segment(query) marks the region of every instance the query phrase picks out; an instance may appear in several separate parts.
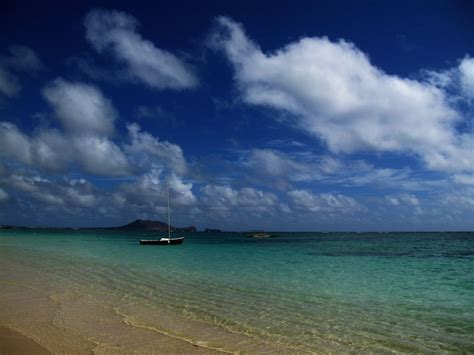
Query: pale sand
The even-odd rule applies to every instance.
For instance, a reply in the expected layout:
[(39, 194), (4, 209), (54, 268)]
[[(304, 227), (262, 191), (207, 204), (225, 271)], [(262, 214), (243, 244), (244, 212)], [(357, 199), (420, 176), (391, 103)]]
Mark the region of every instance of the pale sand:
[[(13, 331), (0, 325), (0, 355), (9, 354), (103, 354), (164, 354), (191, 354), (198, 353), (213, 354), (222, 352), (203, 346), (198, 346), (188, 341), (149, 329), (142, 329), (130, 325), (103, 309), (82, 309), (87, 313), (87, 317), (81, 315), (82, 301), (79, 309), (74, 309), (74, 314), (68, 314), (73, 309), (60, 310), (53, 300), (41, 299), (31, 290), (25, 290), (14, 285), (0, 285), (0, 290), (4, 291), (0, 300), (0, 323), (16, 330)], [(91, 317), (91, 311), (96, 311), (95, 315)]]
[(27, 283), (22, 276), (22, 272), (18, 269), (13, 273), (11, 268), (3, 264), (0, 273), (0, 354), (101, 354), (131, 354), (192, 354), (197, 353), (214, 354), (223, 352), (203, 344), (197, 344), (185, 339), (153, 329), (147, 329), (131, 325), (113, 310), (98, 303), (91, 303), (88, 296), (81, 296), (64, 294), (48, 295), (30, 278)]
[(37, 262), (29, 256), (16, 253), (0, 253), (0, 326), (6, 327), (22, 334), (53, 354), (179, 354), (256, 353), (260, 354), (297, 353), (296, 349), (283, 348), (274, 344), (263, 343), (241, 333), (236, 333), (224, 328), (180, 318), (162, 309), (146, 303), (139, 302), (118, 291), (116, 295), (107, 288), (99, 288), (97, 284), (91, 284), (87, 278), (87, 274), (77, 273), (63, 275), (60, 271), (61, 266), (44, 260)]
[(24, 354), (39, 355), (44, 355), (51, 354), (46, 349), (30, 339), (21, 334), (10, 329), (5, 327), (0, 327), (0, 354), (5, 355), (20, 355)]

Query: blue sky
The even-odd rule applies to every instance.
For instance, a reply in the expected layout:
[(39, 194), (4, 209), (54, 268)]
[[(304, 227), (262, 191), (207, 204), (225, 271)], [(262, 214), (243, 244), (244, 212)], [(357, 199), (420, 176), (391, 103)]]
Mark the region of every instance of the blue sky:
[(468, 1), (425, 1), (295, 2), (290, 5), (274, 2), (172, 2), (82, 2), (67, 7), (58, 2), (32, 3), (17, 1), (3, 4), (0, 27), (0, 223), (45, 226), (114, 226), (139, 218), (165, 220), (166, 186), (170, 187), (172, 199), (172, 224), (233, 230), (258, 229), (299, 231), (304, 230), (472, 230), (474, 226), (474, 136), (473, 132), (474, 76), (474, 5)]

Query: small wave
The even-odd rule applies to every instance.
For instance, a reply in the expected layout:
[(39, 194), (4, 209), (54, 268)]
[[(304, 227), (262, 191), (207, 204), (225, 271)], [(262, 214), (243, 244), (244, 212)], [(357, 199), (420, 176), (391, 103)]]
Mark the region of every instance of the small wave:
[(121, 316), (124, 323), (130, 326), (138, 328), (150, 330), (164, 335), (169, 337), (183, 341), (190, 344), (194, 346), (217, 351), (230, 354), (237, 354), (237, 352), (228, 350), (223, 348), (215, 347), (207, 344), (207, 342), (201, 341), (194, 341), (185, 337), (176, 335), (162, 329), (157, 328), (152, 326), (140, 324), (132, 321), (130, 316), (120, 311), (118, 307), (113, 307), (114, 311), (117, 315)]

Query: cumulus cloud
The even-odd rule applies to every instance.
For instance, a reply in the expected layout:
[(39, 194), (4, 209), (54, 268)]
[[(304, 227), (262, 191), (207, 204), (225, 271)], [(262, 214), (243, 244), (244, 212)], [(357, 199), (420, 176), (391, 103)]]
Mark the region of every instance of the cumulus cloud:
[(35, 52), (31, 49), (25, 46), (16, 45), (8, 47), (9, 55), (4, 56), (0, 56), (0, 93), (6, 96), (11, 97), (17, 95), (21, 89), (21, 85), (17, 76), (19, 72), (33, 72), (39, 70), (41, 67), (41, 63)]
[(143, 39), (137, 31), (138, 21), (132, 16), (123, 12), (96, 9), (89, 12), (86, 17), (84, 23), (86, 30), (86, 37), (89, 42), (98, 53), (108, 52), (113, 54), (114, 58), (126, 67), (130, 79), (141, 82), (155, 89), (183, 89), (192, 88), (198, 85), (198, 79), (189, 67), (181, 60), (170, 52), (156, 47), (151, 41)]
[(451, 92), (454, 95), (456, 95), (469, 101), (474, 99), (474, 59), (467, 56), (459, 61), (458, 65), (445, 70), (433, 71), (435, 70), (426, 70), (422, 71), (422, 75), (428, 83), (435, 86)]
[(43, 94), (54, 110), (54, 115), (61, 124), (62, 130), (50, 128), (37, 130), (31, 137), (21, 132), (16, 125), (6, 122), (0, 122), (0, 155), (4, 161), (10, 164), (20, 163), (47, 173), (65, 172), (72, 168), (77, 168), (86, 173), (105, 176), (119, 176), (129, 174), (132, 170), (127, 157), (119, 146), (108, 137), (115, 132), (114, 122), (118, 114), (112, 104), (101, 92), (97, 87), (88, 84), (68, 82), (62, 79), (57, 79), (45, 87)]
[(474, 175), (470, 174), (458, 174), (453, 177), (454, 181), (455, 182), (459, 184), (472, 185), (474, 185)]
[(89, 136), (81, 136), (73, 139), (73, 143), (75, 151), (75, 155), (74, 160), (78, 162), (84, 171), (91, 174), (107, 176), (120, 176), (129, 174), (131, 172), (128, 160), (120, 148), (114, 143), (108, 139), (103, 137)]
[(25, 135), (13, 124), (6, 122), (0, 122), (0, 157), (11, 165), (20, 163), (43, 172), (52, 173), (67, 172), (70, 167), (77, 166), (82, 171), (93, 175), (112, 176), (120, 176), (130, 174), (131, 168), (128, 159), (119, 147), (106, 137), (81, 135), (82, 136), (68, 136), (55, 129), (42, 130), (32, 137)]
[(326, 213), (330, 212), (343, 213), (347, 213), (349, 214), (365, 210), (365, 207), (353, 198), (340, 194), (323, 193), (318, 195), (316, 195), (307, 190), (293, 190), (288, 192), (288, 195), (296, 207), (302, 210), (317, 213), (315, 212)]
[(133, 158), (134, 163), (145, 169), (158, 164), (163, 164), (176, 173), (180, 175), (184, 174), (188, 168), (181, 148), (177, 145), (166, 141), (162, 142), (157, 138), (146, 132), (143, 132), (138, 124), (133, 123), (128, 125), (127, 126), (129, 137), (129, 143), (125, 145), (124, 150), (127, 154)]
[(418, 206), (420, 203), (418, 199), (415, 195), (409, 194), (400, 194), (398, 195), (393, 195), (385, 196), (385, 200), (390, 204), (395, 206), (406, 205), (414, 206)]
[(29, 165), (37, 167), (44, 171), (51, 173), (60, 172), (65, 172), (74, 155), (74, 144), (72, 143), (72, 139), (69, 139), (57, 129), (49, 129), (47, 130), (40, 130), (36, 135), (29, 139), (29, 143), (25, 141), (24, 148), (29, 147), (33, 158)]
[[(43, 95), (53, 108), (56, 117), (61, 124), (67, 137), (49, 132), (36, 138), (44, 148), (45, 153), (60, 152), (61, 156), (54, 157), (47, 153), (47, 158), (51, 158), (55, 163), (61, 159), (76, 163), (84, 172), (97, 175), (112, 176), (128, 175), (131, 171), (129, 161), (121, 149), (108, 137), (115, 132), (114, 123), (118, 115), (110, 100), (106, 98), (98, 88), (92, 85), (83, 83), (66, 81), (62, 78), (58, 78), (44, 88)], [(58, 150), (61, 146), (65, 149)], [(43, 159), (45, 161), (50, 161), (50, 159)]]
[(108, 138), (98, 135), (83, 135), (65, 134), (55, 129), (45, 129), (37, 131), (35, 135), (29, 136), (21, 132), (16, 125), (8, 122), (0, 122), (0, 158), (11, 165), (20, 163), (46, 173), (63, 173), (75, 167), (88, 174), (113, 177), (117, 176), (132, 175), (161, 167), (170, 173), (182, 176), (187, 170), (187, 164), (182, 150), (178, 145), (168, 142), (162, 142), (147, 132), (142, 132), (137, 124), (128, 125), (129, 134), (120, 146)]
[(474, 58), (467, 57), (462, 60), (459, 66), (460, 75), (460, 79), (464, 94), (469, 98), (474, 99)]
[(263, 214), (270, 214), (280, 208), (278, 199), (276, 195), (270, 192), (266, 192), (249, 187), (245, 187), (239, 190), (233, 188), (227, 185), (207, 185), (202, 188), (202, 203), (210, 210), (223, 215), (228, 215), (234, 213), (240, 214), (245, 213), (253, 213), (260, 216)]
[(110, 100), (104, 96), (98, 88), (90, 84), (71, 82), (59, 78), (47, 85), (43, 91), (43, 96), (53, 108), (55, 117), (61, 125), (61, 129), (42, 129), (29, 136), (21, 132), (15, 124), (0, 121), (0, 156), (5, 161), (21, 163), (45, 172), (63, 172), (71, 168), (78, 168), (83, 172), (94, 175), (109, 176), (120, 176), (139, 173), (149, 170), (153, 167), (164, 167), (180, 176), (188, 170), (182, 150), (178, 145), (163, 141), (140, 129), (137, 124), (129, 124), (127, 139), (118, 144), (110, 137), (115, 131), (114, 123), (118, 115)]
[(256, 180), (281, 189), (285, 189), (290, 186), (290, 182), (301, 181), (309, 179), (309, 175), (314, 176), (317, 172), (301, 162), (296, 160), (287, 154), (277, 150), (271, 149), (252, 149), (247, 155), (243, 163), (245, 167), (247, 167), (256, 178)]
[[(391, 188), (406, 190), (420, 190), (433, 188), (446, 183), (446, 179), (440, 180), (424, 179), (408, 167), (398, 168), (377, 167), (363, 160), (345, 159), (338, 158), (331, 155), (318, 154), (305, 150), (290, 153), (272, 149), (253, 149), (249, 151), (238, 151), (239, 157), (239, 167), (243, 166), (246, 170), (245, 175), (246, 179), (255, 184), (259, 184), (283, 190), (290, 190), (299, 185), (317, 182), (322, 184), (357, 187), (362, 186), (369, 186), (382, 189)], [(459, 182), (464, 179), (458, 178)]]
[(294, 115), (294, 124), (303, 130), (322, 139), (332, 153), (350, 153), (369, 150), (415, 154), (422, 159), (430, 169), (457, 171), (468, 171), (474, 168), (473, 158), (465, 141), (472, 141), (472, 136), (460, 137), (455, 128), (462, 118), (458, 112), (450, 106), (444, 91), (433, 85), (388, 74), (371, 63), (368, 57), (353, 44), (342, 40), (334, 42), (325, 37), (303, 38), (272, 53), (264, 53), (257, 44), (248, 38), (241, 25), (226, 17), (219, 17), (211, 41), (212, 46), (223, 51), (234, 67), (236, 83), (244, 101), (249, 104), (263, 106), (288, 112)]
[(88, 84), (71, 82), (58, 78), (44, 88), (43, 95), (53, 108), (55, 113), (55, 117), (58, 119), (65, 131), (76, 135), (78, 134), (111, 135), (114, 131), (114, 122), (118, 115), (111, 102), (102, 93), (97, 87)]
[(8, 199), (8, 195), (1, 187), (0, 189), (0, 203), (7, 200)]
[(17, 126), (11, 123), (7, 122), (0, 122), (0, 156), (4, 158), (11, 158), (26, 164), (30, 164), (32, 160), (32, 154), (30, 146), (29, 138), (20, 131)]
[(11, 189), (15, 193), (28, 197), (28, 200), (35, 200), (50, 206), (57, 206), (71, 208), (88, 208), (93, 207), (96, 203), (96, 189), (90, 183), (83, 179), (68, 179), (52, 180), (37, 176), (25, 176), (14, 174), (3, 180), (3, 183)]
[(285, 154), (281, 152), (275, 150), (269, 149), (253, 149), (250, 154), (248, 162), (248, 165), (252, 166), (254, 169), (262, 171), (269, 175), (275, 176), (288, 175), (292, 174), (296, 171), (300, 171), (305, 170), (303, 165), (295, 161)]
[(139, 216), (143, 218), (163, 219), (166, 215), (167, 197), (167, 192), (169, 188), (171, 199), (171, 208), (175, 211), (173, 214), (177, 219), (178, 212), (182, 210), (186, 211), (184, 215), (189, 215), (189, 209), (197, 203), (197, 199), (192, 190), (194, 184), (185, 182), (179, 177), (173, 174), (166, 175), (161, 169), (151, 169), (150, 171), (143, 174), (133, 181), (122, 183), (115, 190), (112, 195), (114, 205), (117, 210), (124, 211), (126, 215), (132, 215)]
[(0, 202), (11, 203), (12, 209), (9, 213), (10, 217), (17, 218), (22, 214), (29, 215), (26, 222), (31, 224), (31, 218), (37, 218), (42, 216), (50, 220), (54, 218), (55, 223), (62, 223), (69, 218), (74, 217), (73, 223), (80, 223), (79, 217), (90, 223), (94, 221), (98, 223), (104, 223), (101, 219), (116, 225), (118, 219), (122, 222), (137, 218), (163, 219), (166, 215), (167, 195), (167, 188), (169, 187), (171, 198), (171, 206), (175, 212), (174, 216), (176, 221), (181, 209), (188, 215), (188, 209), (196, 204), (197, 200), (192, 191), (193, 185), (172, 174), (167, 176), (163, 171), (154, 169), (130, 181), (116, 185), (109, 189), (100, 189), (84, 178), (77, 179), (64, 177), (55, 179), (42, 177), (41, 175), (31, 175), (14, 173), (0, 178)]

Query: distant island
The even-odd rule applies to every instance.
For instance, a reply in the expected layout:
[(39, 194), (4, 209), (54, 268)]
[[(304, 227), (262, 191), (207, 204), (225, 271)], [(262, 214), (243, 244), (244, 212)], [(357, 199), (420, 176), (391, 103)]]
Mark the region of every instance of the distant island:
[[(168, 224), (160, 221), (144, 220), (140, 219), (136, 219), (136, 220), (128, 224), (116, 227), (87, 227), (83, 228), (65, 227), (38, 227), (24, 226), (4, 225), (0, 225), (0, 229), (58, 229), (65, 230), (63, 229), (80, 230), (100, 229), (103, 230), (119, 230), (128, 231), (126, 230), (135, 231), (156, 231), (163, 232), (168, 231)], [(170, 226), (170, 230), (173, 232), (197, 232), (197, 228), (195, 226), (183, 227), (178, 227)]]
[[(168, 231), (168, 224), (160, 221), (156, 221), (148, 220), (137, 219), (137, 220), (125, 225), (117, 227), (103, 228), (102, 229), (127, 230), (137, 230), (158, 231)], [(197, 228), (195, 226), (183, 227), (178, 227), (170, 226), (170, 230), (174, 232), (197, 232)]]

